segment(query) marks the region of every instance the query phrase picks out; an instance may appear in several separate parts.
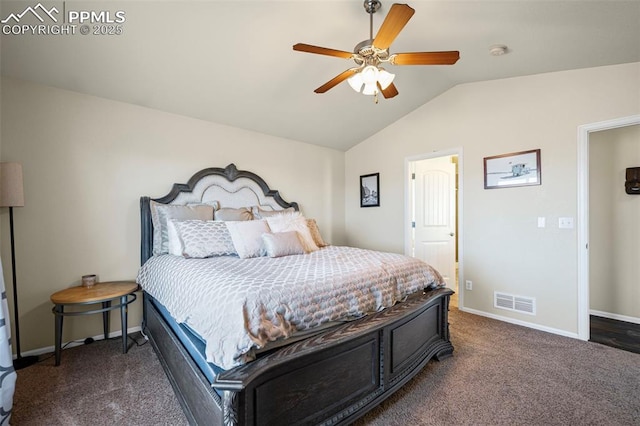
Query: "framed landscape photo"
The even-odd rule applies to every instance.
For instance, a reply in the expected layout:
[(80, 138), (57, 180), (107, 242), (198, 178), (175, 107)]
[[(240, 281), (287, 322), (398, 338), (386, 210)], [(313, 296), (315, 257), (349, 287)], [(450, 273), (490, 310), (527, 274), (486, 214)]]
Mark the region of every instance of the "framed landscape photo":
[(379, 181), (379, 173), (374, 173), (360, 176), (360, 207), (373, 207), (380, 206)]
[(488, 157), (484, 157), (484, 189), (490, 189), (522, 186), (537, 185), (541, 185), (541, 168), (540, 149), (512, 153)]

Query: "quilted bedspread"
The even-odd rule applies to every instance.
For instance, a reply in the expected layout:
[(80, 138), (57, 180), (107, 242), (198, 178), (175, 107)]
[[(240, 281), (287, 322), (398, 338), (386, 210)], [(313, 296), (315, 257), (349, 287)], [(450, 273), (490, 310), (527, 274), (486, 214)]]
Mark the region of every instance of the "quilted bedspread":
[(297, 330), (306, 330), (328, 322), (350, 319), (390, 307), (410, 294), (431, 286), (441, 286), (445, 284), (437, 271), (420, 260), (402, 255), (348, 247), (330, 246), (309, 254), (272, 258), (261, 257), (248, 259), (227, 256), (204, 259), (190, 259), (169, 255), (154, 256), (145, 263), (139, 272), (137, 281), (143, 289), (162, 303), (179, 323), (185, 323), (205, 340), (207, 361), (226, 369), (246, 363), (252, 359), (252, 349), (261, 348), (269, 342), (288, 337)]

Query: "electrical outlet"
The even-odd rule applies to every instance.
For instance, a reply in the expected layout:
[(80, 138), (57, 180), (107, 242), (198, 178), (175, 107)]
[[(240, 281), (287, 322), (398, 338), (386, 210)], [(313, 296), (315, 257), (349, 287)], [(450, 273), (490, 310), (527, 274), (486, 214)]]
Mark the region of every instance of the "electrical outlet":
[(466, 290), (472, 290), (472, 285), (473, 285), (471, 280), (466, 280), (465, 285)]
[(564, 229), (572, 229), (574, 226), (573, 217), (560, 217), (559, 220), (559, 228)]

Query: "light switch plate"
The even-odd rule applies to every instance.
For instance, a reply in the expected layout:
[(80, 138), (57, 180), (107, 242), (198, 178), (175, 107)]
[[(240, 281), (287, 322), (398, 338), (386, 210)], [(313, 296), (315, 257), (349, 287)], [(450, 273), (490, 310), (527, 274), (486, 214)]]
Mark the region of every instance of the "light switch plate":
[(545, 228), (546, 224), (546, 220), (545, 217), (538, 217), (537, 219), (537, 223), (539, 228)]

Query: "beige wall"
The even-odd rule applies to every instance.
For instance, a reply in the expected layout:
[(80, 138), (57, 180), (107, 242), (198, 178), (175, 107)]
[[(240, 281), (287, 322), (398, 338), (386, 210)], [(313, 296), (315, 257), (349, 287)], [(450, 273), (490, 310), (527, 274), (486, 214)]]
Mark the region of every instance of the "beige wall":
[(640, 125), (636, 125), (617, 129), (591, 133), (589, 139), (589, 220), (590, 308), (603, 313), (617, 315), (636, 319), (640, 322), (640, 280), (640, 254), (639, 250), (640, 232), (640, 196), (626, 194), (624, 186), (626, 167), (640, 167)]
[[(473, 291), (464, 291), (464, 309), (529, 323), (534, 326), (570, 335), (577, 334), (577, 229), (558, 229), (558, 218), (566, 216), (577, 219), (577, 126), (640, 113), (640, 64), (636, 63), (467, 84), (457, 86), (348, 151), (345, 158), (346, 223), (348, 244), (402, 253), (404, 245), (404, 162), (407, 157), (460, 147), (462, 151), (460, 168), (463, 194), (461, 215), (462, 259), (461, 280), (473, 279)], [(483, 157), (537, 148), (541, 149), (542, 186), (483, 190)], [(492, 308), (494, 290), (537, 298), (537, 316), (530, 316)], [(358, 176), (363, 174), (380, 172), (381, 208), (359, 208)], [(537, 228), (537, 217), (546, 217), (547, 228)]]
[[(17, 161), (23, 164), (26, 207), (14, 210), (15, 221), (22, 352), (54, 344), (52, 304), (49, 299), (50, 293), (79, 283), (80, 275), (96, 272), (102, 281), (134, 279), (139, 266), (139, 197), (143, 195), (158, 197), (167, 194), (173, 182), (186, 182), (191, 175), (202, 168), (217, 166), (223, 167), (233, 162), (240, 169), (251, 170), (261, 176), (288, 201), (298, 201), (305, 216), (316, 218), (325, 238), (335, 244), (344, 244), (344, 153), (337, 151), (99, 98), (18, 81), (4, 79), (2, 83), (1, 161)], [(65, 319), (63, 341), (101, 334), (100, 315), (87, 317)], [(7, 209), (1, 209), (2, 255), (6, 284), (11, 283)], [(140, 325), (141, 306), (138, 300), (130, 311), (130, 327)], [(118, 314), (112, 316), (112, 330), (120, 330)], [(13, 295), (8, 284), (9, 301)]]
[[(521, 320), (570, 334), (577, 330), (576, 231), (557, 228), (558, 216), (576, 216), (576, 132), (579, 125), (640, 113), (640, 63), (468, 84), (454, 88), (345, 153), (99, 98), (13, 80), (2, 80), (1, 161), (20, 161), (24, 165), (26, 206), (16, 210), (17, 253), (22, 351), (53, 345), (53, 318), (49, 294), (77, 283), (81, 274), (98, 273), (103, 281), (134, 278), (139, 265), (139, 196), (163, 196), (173, 182), (184, 182), (198, 169), (231, 163), (259, 174), (287, 200), (298, 201), (307, 216), (316, 218), (327, 241), (402, 253), (404, 245), (404, 161), (408, 157), (460, 146), (463, 200), (461, 231), (463, 239), (461, 279), (473, 279), (475, 289), (464, 294), (465, 309)], [(484, 191), (482, 157), (535, 148), (542, 149), (542, 186)], [(493, 290), (536, 297), (539, 310), (534, 318), (492, 308)], [(359, 208), (359, 175), (380, 171), (381, 208)], [(100, 318), (96, 315), (65, 320), (65, 341), (100, 334)], [(0, 211), (0, 231), (6, 283), (10, 283), (7, 211)], [(131, 310), (131, 326), (140, 324), (140, 303)], [(536, 228), (536, 217), (547, 217), (547, 229)], [(113, 317), (112, 330), (119, 330), (118, 320)]]

